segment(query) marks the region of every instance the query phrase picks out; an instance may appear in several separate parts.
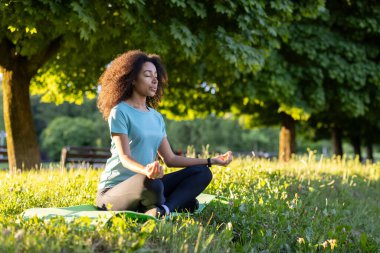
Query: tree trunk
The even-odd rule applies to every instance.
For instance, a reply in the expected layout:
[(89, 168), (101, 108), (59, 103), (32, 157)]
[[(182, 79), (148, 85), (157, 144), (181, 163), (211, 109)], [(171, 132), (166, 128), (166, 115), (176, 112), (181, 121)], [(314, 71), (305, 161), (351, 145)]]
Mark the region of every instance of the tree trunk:
[(374, 162), (373, 149), (373, 145), (371, 133), (368, 133), (368, 131), (365, 137), (366, 153), (366, 161), (370, 162)]
[(368, 143), (366, 146), (366, 160), (371, 163), (373, 163), (374, 162), (373, 149), (372, 143)]
[(290, 115), (283, 113), (281, 113), (281, 125), (279, 141), (279, 160), (282, 161), (286, 162), (290, 160), (292, 154), (295, 154), (295, 146), (296, 148), (295, 141), (295, 121)]
[(361, 148), (361, 141), (360, 136), (353, 136), (352, 138), (351, 136), (351, 141), (354, 151), (355, 157), (358, 156), (359, 156), (359, 160), (360, 162), (362, 161)]
[(342, 130), (338, 127), (334, 126), (331, 131), (332, 133), (332, 138), (334, 154), (341, 157), (343, 156), (342, 139)]
[(63, 36), (59, 36), (51, 41), (46, 47), (34, 55), (27, 57), (23, 56), (17, 51), (17, 47), (5, 36), (0, 39), (0, 71), (3, 75), (3, 79), (2, 83), (3, 89), (3, 104), (5, 129), (7, 133), (7, 146), (9, 166), (11, 173), (18, 169), (30, 169), (34, 167), (39, 166), (41, 161), (38, 143), (32, 116), (31, 103), (29, 93), (30, 82), (32, 78), (48, 59), (56, 55), (60, 47)]
[(19, 63), (21, 64), (14, 64), (12, 70), (1, 68), (1, 72), (3, 73), (3, 79), (2, 83), (3, 89), (3, 97), (4, 119), (5, 127), (7, 134), (7, 145), (9, 165), (9, 169), (13, 172), (17, 169), (30, 169), (40, 165), (40, 153), (36, 134), (32, 116), (31, 103), (29, 93), (30, 77), (27, 73), (27, 65)]

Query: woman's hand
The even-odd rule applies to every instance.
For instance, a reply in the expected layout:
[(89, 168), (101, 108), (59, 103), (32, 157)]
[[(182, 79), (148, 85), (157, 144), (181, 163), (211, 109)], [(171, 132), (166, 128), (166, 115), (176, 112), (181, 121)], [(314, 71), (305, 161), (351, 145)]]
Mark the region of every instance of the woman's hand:
[(211, 158), (211, 163), (217, 165), (226, 166), (231, 162), (233, 158), (232, 153), (233, 152), (229, 151), (225, 153), (225, 154), (217, 156), (218, 157)]
[(162, 178), (164, 174), (163, 169), (163, 167), (158, 163), (160, 162), (156, 161), (147, 165), (146, 166), (144, 170), (145, 175), (150, 179), (153, 179)]

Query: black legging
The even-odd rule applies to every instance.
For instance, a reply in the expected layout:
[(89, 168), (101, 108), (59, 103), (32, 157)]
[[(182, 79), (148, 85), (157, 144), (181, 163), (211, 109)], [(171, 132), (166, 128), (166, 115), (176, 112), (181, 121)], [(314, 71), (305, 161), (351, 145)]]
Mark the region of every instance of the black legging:
[(165, 204), (171, 211), (178, 210), (194, 210), (194, 206), (196, 202), (195, 198), (206, 188), (212, 179), (212, 174), (209, 168), (204, 165), (191, 166), (175, 172), (164, 175), (162, 179), (150, 179), (142, 174), (137, 174), (118, 184), (112, 188), (106, 188), (98, 191), (96, 201), (97, 206), (102, 209), (115, 211), (120, 210), (145, 211), (160, 205)]

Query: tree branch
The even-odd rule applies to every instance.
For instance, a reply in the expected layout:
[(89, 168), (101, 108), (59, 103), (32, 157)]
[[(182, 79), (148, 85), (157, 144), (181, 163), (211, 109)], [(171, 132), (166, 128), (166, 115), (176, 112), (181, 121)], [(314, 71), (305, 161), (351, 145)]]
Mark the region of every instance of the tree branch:
[(35, 75), (37, 73), (38, 69), (42, 67), (44, 63), (52, 57), (57, 54), (61, 45), (62, 39), (63, 41), (63, 36), (61, 35), (50, 42), (48, 46), (41, 52), (34, 55), (30, 58), (28, 66), (28, 71), (31, 76)]

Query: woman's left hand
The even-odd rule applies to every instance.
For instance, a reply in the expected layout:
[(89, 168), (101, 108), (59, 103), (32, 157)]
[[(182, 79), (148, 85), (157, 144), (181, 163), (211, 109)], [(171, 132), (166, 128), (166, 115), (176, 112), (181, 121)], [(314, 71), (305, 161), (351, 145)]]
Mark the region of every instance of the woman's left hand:
[(232, 153), (233, 152), (229, 151), (225, 153), (225, 154), (217, 156), (213, 158), (211, 158), (211, 163), (217, 165), (226, 166), (231, 162), (233, 158)]

